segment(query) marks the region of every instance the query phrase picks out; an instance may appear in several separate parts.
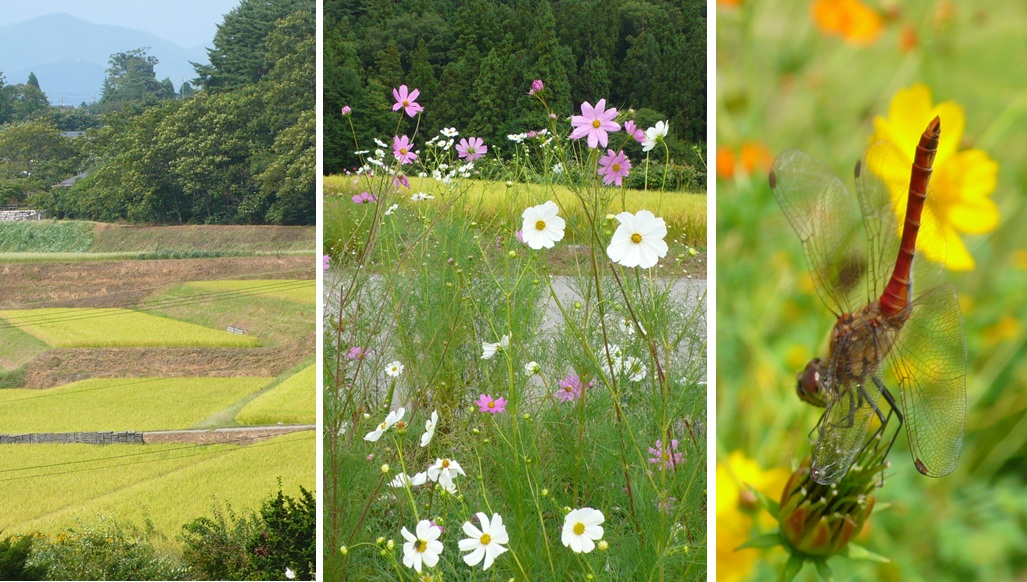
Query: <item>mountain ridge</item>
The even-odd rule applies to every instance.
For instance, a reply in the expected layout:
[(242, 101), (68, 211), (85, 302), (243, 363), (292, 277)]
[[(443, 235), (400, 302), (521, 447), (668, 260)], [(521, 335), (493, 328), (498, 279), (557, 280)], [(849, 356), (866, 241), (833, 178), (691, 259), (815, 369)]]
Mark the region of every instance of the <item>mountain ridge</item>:
[(207, 53), (203, 45), (186, 48), (145, 31), (121, 26), (92, 23), (64, 13), (53, 13), (18, 23), (0, 26), (0, 71), (4, 76), (6, 84), (25, 83), (30, 73), (34, 73), (52, 105), (76, 105), (82, 102), (92, 102), (99, 99), (111, 54), (147, 47), (147, 54), (156, 57), (159, 62), (155, 68), (157, 79), (171, 78), (177, 92), (183, 81), (190, 81), (197, 76), (190, 62), (208, 63)]

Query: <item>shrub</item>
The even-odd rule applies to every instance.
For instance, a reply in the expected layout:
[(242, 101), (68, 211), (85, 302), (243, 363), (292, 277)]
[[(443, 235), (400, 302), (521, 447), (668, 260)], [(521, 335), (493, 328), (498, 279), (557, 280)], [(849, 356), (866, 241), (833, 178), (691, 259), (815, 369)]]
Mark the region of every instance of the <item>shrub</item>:
[(250, 515), (238, 516), (229, 506), (224, 513), (215, 505), (212, 518), (200, 517), (183, 526), (184, 533), (180, 536), (184, 544), (183, 561), (189, 569), (191, 578), (198, 580), (247, 580), (251, 572), (251, 561), (247, 546), (260, 530), (259, 517), (252, 511)]
[(38, 566), (27, 565), (28, 558), (32, 548), (32, 537), (26, 536), (19, 537), (9, 536), (0, 542), (0, 580), (42, 580), (45, 573), (44, 569)]
[(165, 540), (148, 520), (142, 530), (134, 526), (119, 524), (113, 517), (101, 516), (95, 525), (88, 525), (79, 530), (69, 528), (53, 536), (42, 536), (35, 541), (29, 561), (30, 566), (45, 571), (46, 579), (57, 580), (184, 580), (187, 573), (175, 557), (167, 555), (157, 549), (153, 542)]
[(313, 580), (316, 549), (316, 502), (312, 493), (300, 487), (300, 499), (295, 499), (283, 494), (280, 486), (277, 495), (264, 502), (260, 511), (264, 528), (250, 543), (255, 573), (267, 580), (285, 580), (285, 569), (290, 568), (298, 579)]

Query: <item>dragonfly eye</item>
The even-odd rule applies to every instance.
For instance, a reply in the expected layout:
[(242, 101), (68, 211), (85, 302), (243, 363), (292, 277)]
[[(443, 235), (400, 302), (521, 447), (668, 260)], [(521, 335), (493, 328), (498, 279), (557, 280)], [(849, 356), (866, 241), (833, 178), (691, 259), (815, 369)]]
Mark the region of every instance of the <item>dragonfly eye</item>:
[(815, 358), (806, 365), (803, 371), (798, 374), (797, 379), (796, 391), (799, 398), (805, 402), (820, 407), (826, 407), (826, 402), (824, 392), (822, 388), (821, 379), (822, 362), (819, 358)]

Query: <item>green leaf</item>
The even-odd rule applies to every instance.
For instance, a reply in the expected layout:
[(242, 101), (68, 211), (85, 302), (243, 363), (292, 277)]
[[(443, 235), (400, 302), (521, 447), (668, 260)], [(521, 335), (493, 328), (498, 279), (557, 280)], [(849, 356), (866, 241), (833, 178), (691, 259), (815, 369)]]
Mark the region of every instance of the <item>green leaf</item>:
[(784, 541), (779, 532), (764, 534), (749, 540), (735, 549), (766, 548), (778, 545), (784, 545)]
[(784, 581), (792, 580), (799, 574), (805, 563), (805, 559), (797, 554), (792, 554), (786, 564), (779, 577), (779, 580)]
[(881, 563), (887, 563), (891, 562), (888, 558), (872, 552), (854, 543), (850, 543), (837, 554), (852, 560), (859, 560), (876, 562)]
[(833, 582), (834, 578), (831, 570), (826, 561), (818, 561), (813, 563), (814, 564), (818, 574), (822, 580), (829, 582)]
[(755, 495), (766, 510), (773, 515), (776, 519), (780, 512), (780, 506), (778, 502), (771, 499), (750, 485), (746, 484), (750, 491)]

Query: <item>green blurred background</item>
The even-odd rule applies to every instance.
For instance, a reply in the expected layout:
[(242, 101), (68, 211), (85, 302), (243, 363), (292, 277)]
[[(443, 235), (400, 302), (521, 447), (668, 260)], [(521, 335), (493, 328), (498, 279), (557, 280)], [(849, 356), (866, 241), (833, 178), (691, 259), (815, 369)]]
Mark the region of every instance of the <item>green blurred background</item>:
[[(857, 543), (892, 560), (887, 565), (833, 558), (829, 563), (838, 579), (919, 580), (1027, 580), (1027, 334), (1024, 323), (1027, 312), (1027, 166), (1027, 2), (960, 1), (865, 2), (880, 21), (877, 38), (859, 45), (816, 24), (809, 0), (718, 2), (716, 15), (718, 176), (716, 190), (717, 264), (716, 268), (718, 463), (724, 464), (731, 452), (739, 452), (765, 470), (788, 471), (811, 450), (807, 438), (821, 412), (799, 401), (794, 393), (795, 375), (821, 348), (834, 319), (815, 293), (797, 237), (774, 200), (766, 178), (770, 159), (784, 149), (798, 148), (828, 164), (851, 190), (853, 165), (867, 145), (876, 115), (885, 116), (895, 93), (921, 82), (930, 88), (934, 104), (952, 100), (964, 108), (966, 124), (960, 149), (981, 148), (1000, 165), (997, 189), (992, 194), (1001, 220), (995, 232), (963, 238), (977, 264), (971, 272), (950, 272), (965, 313), (968, 353), (967, 386), (968, 417), (962, 457), (957, 471), (941, 479), (921, 477), (912, 466), (904, 433), (891, 453), (892, 468), (877, 496), (878, 507)], [(767, 579), (779, 573), (787, 555), (781, 550), (743, 550), (744, 558), (718, 546), (718, 579)], [(752, 525), (751, 506), (720, 499), (722, 488), (718, 482), (718, 523), (744, 524), (754, 535), (775, 524)], [(814, 579), (811, 567), (799, 579)]]

